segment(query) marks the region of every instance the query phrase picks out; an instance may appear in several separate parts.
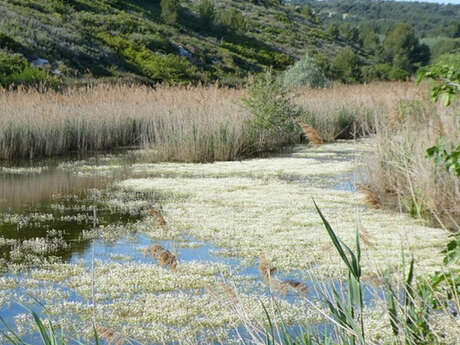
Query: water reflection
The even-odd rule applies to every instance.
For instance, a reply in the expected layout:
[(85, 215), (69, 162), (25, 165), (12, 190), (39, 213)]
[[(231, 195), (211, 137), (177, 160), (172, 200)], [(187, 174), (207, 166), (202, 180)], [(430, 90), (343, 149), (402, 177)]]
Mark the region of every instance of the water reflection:
[[(115, 209), (106, 205), (97, 198), (104, 197), (104, 192), (94, 193), (90, 196), (90, 191), (104, 191), (117, 180), (128, 176), (129, 165), (125, 163), (118, 168), (111, 170), (109, 174), (77, 174), (74, 169), (63, 169), (57, 164), (63, 161), (41, 161), (20, 167), (14, 166), (6, 166), (0, 167), (0, 268), (4, 267), (11, 263), (17, 263), (28, 265), (50, 257), (57, 257), (63, 260), (69, 260), (73, 253), (83, 253), (90, 244), (90, 239), (82, 238), (82, 231), (91, 229), (94, 225), (125, 224), (134, 222), (140, 219), (140, 214), (134, 214), (121, 209)], [(91, 165), (107, 164), (107, 159), (101, 160), (95, 158), (89, 160)], [(93, 208), (97, 208), (97, 218), (93, 214)]]

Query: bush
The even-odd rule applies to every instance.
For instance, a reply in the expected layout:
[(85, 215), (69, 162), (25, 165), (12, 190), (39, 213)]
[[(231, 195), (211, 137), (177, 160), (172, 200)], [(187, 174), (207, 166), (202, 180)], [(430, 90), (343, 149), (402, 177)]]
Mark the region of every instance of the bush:
[(377, 64), (379, 65), (363, 66), (361, 70), (362, 71), (363, 81), (368, 82), (374, 81), (377, 80), (390, 80), (390, 75), (392, 67), (388, 64)]
[(17, 54), (12, 55), (5, 53), (0, 53), (0, 86), (4, 88), (14, 88), (20, 85), (28, 87), (52, 88), (57, 89), (60, 83), (59, 79), (45, 71), (41, 70), (30, 65), (26, 59)]
[(444, 54), (438, 57), (435, 62), (438, 65), (449, 65), (454, 67), (455, 69), (460, 70), (460, 53), (456, 53), (458, 54)]
[(137, 44), (120, 37), (111, 36), (110, 34), (100, 33), (97, 37), (116, 49), (125, 59), (132, 64), (144, 75), (155, 81), (164, 81), (176, 84), (196, 80), (196, 76), (189, 61), (184, 57), (172, 54), (163, 55), (159, 53), (153, 52), (142, 44)]
[(200, 20), (202, 25), (207, 28), (211, 26), (215, 18), (216, 12), (214, 4), (212, 0), (200, 0), (199, 8)]
[(161, 14), (163, 21), (167, 24), (172, 25), (176, 24), (180, 13), (179, 13), (181, 8), (180, 4), (180, 0), (161, 0)]
[(243, 14), (239, 11), (235, 9), (227, 10), (220, 13), (218, 17), (219, 23), (224, 26), (226, 30), (231, 31), (236, 33), (245, 32), (247, 29), (247, 22)]
[(449, 53), (460, 53), (460, 39), (456, 39), (443, 37), (436, 40), (436, 41), (431, 48), (432, 54), (432, 59), (435, 60), (440, 56)]
[(306, 85), (312, 88), (323, 88), (328, 86), (328, 82), (324, 74), (320, 69), (312, 58), (307, 54), (288, 70), (284, 74), (282, 80), (284, 87), (288, 88), (302, 86)]
[(252, 117), (248, 124), (252, 143), (252, 149), (254, 153), (260, 152), (271, 151), (281, 146), (295, 143), (296, 139), (300, 137), (300, 130), (297, 124), (302, 114), (300, 108), (293, 104), (281, 82), (275, 77), (270, 69), (254, 78), (249, 88), (248, 97), (243, 100), (246, 106), (251, 113)]

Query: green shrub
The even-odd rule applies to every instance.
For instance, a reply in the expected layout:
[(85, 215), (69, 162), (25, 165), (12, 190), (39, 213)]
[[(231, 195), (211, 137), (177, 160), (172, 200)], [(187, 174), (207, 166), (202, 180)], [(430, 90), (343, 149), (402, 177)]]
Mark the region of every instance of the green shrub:
[(324, 74), (320, 69), (312, 58), (307, 54), (288, 70), (284, 74), (282, 80), (284, 86), (288, 88), (302, 86), (307, 85), (312, 88), (323, 88), (328, 86), (328, 82)]
[(389, 64), (376, 64), (378, 65), (364, 66), (361, 69), (362, 73), (363, 81), (368, 82), (374, 81), (377, 80), (386, 80), (384, 81), (390, 80), (390, 75), (392, 68)]
[(229, 50), (244, 57), (255, 60), (259, 63), (268, 67), (273, 67), (276, 69), (283, 69), (292, 64), (292, 58), (282, 53), (277, 52), (273, 50), (269, 50), (252, 47), (248, 47), (241, 45), (235, 44), (228, 42), (222, 42), (221, 47)]
[(46, 71), (41, 70), (30, 65), (26, 59), (17, 54), (12, 55), (5, 53), (0, 53), (0, 87), (7, 88), (16, 87), (20, 85), (28, 87), (53, 88), (57, 88), (59, 86), (60, 82), (58, 78), (50, 74)]
[(410, 75), (409, 72), (396, 66), (393, 66), (390, 72), (389, 77), (390, 80), (404, 80), (408, 79)]
[(247, 29), (247, 22), (243, 14), (239, 11), (235, 9), (231, 9), (229, 10), (225, 10), (219, 13), (218, 18), (218, 22), (223, 25), (226, 30), (237, 33), (245, 32)]
[(455, 69), (460, 70), (460, 53), (456, 53), (458, 54), (444, 54), (438, 57), (435, 62), (438, 65), (449, 65), (454, 67)]
[(184, 57), (172, 54), (162, 54), (153, 52), (142, 44), (137, 44), (118, 36), (114, 36), (105, 33), (101, 33), (96, 36), (116, 49), (125, 59), (136, 67), (142, 74), (155, 81), (163, 81), (175, 84), (196, 80), (196, 75), (189, 61)]
[(2, 81), (6, 77), (12, 74), (21, 72), (29, 65), (26, 59), (21, 56), (17, 54), (12, 55), (5, 53), (0, 53), (0, 76), (2, 77)]
[(14, 52), (18, 52), (22, 47), (22, 46), (10, 37), (5, 34), (0, 32), (0, 49), (5, 49)]
[(173, 25), (177, 23), (180, 12), (181, 7), (180, 4), (180, 0), (161, 0), (161, 16), (163, 20), (166, 24)]
[(205, 27), (210, 27), (215, 19), (216, 11), (213, 0), (200, 0), (199, 7), (199, 11), (201, 24)]
[(243, 101), (251, 113), (252, 117), (248, 125), (252, 143), (252, 149), (254, 153), (274, 150), (284, 145), (293, 144), (300, 135), (300, 130), (297, 124), (302, 114), (301, 110), (291, 102), (286, 89), (282, 85), (278, 78), (275, 77), (271, 70), (267, 71), (256, 76), (249, 87), (248, 96)]
[(457, 39), (444, 37), (439, 37), (435, 42), (431, 48), (432, 54), (432, 60), (436, 61), (438, 57), (445, 54), (452, 53), (460, 53), (460, 40), (458, 37)]

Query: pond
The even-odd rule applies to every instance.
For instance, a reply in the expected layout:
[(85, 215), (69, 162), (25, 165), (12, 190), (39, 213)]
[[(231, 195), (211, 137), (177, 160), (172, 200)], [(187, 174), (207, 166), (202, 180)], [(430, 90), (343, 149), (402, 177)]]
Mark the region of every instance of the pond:
[[(426, 227), (405, 215), (388, 213), (366, 207), (363, 195), (355, 190), (354, 185), (362, 176), (361, 161), (364, 154), (372, 149), (372, 140), (344, 141), (315, 148), (303, 145), (295, 147), (292, 152), (261, 159), (207, 164), (147, 163), (142, 152), (127, 152), (83, 160), (46, 161), (27, 166), (0, 168), (0, 314), (9, 324), (34, 342), (31, 332), (31, 316), (22, 305), (35, 309), (72, 334), (86, 337), (92, 335), (92, 323), (125, 337), (145, 343), (173, 343), (185, 338), (207, 341), (227, 341), (243, 333), (245, 321), (261, 326), (266, 322), (262, 305), (273, 306), (273, 295), (276, 299), (276, 307), (285, 322), (294, 325), (323, 323), (321, 296), (333, 286), (339, 286), (345, 271), (313, 206), (314, 199), (345, 243), (353, 243), (357, 224), (365, 231), (367, 238), (362, 262), (366, 283), (366, 305), (374, 323), (379, 321), (378, 297), (381, 293), (375, 279), (383, 272), (394, 272), (401, 264), (401, 247), (414, 254), (422, 270), (430, 271), (441, 261), (440, 251), (448, 236), (443, 231)], [(259, 268), (264, 260), (267, 266), (276, 269), (268, 283)], [(161, 246), (160, 252), (175, 257), (173, 265), (157, 256), (155, 246)]]

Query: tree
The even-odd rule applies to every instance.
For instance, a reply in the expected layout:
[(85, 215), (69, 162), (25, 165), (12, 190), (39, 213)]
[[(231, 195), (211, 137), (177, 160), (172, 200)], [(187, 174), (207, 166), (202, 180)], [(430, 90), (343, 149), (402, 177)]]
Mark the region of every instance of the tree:
[(346, 47), (340, 51), (335, 58), (333, 62), (333, 68), (335, 72), (337, 78), (346, 83), (352, 83), (360, 81), (361, 79), (360, 61), (359, 58), (350, 47)]
[(447, 28), (447, 32), (449, 36), (450, 37), (455, 38), (459, 38), (460, 36), (460, 21), (456, 20), (450, 22)]
[(370, 53), (372, 54), (376, 54), (381, 53), (380, 50), (381, 50), (380, 41), (378, 36), (374, 31), (367, 29), (362, 29), (360, 35), (363, 47), (365, 49)]
[(426, 45), (420, 43), (417, 37), (416, 37), (414, 29), (409, 24), (401, 23), (395, 25), (391, 31), (387, 35), (383, 43), (384, 53), (384, 58), (386, 62), (391, 63), (396, 67), (404, 70), (408, 72), (413, 72), (418, 66), (426, 65), (429, 61), (430, 56), (429, 49)]
[[(424, 79), (431, 79), (435, 81), (435, 83), (432, 88), (432, 97), (434, 101), (438, 101), (439, 97), (444, 97), (446, 106), (450, 105), (452, 99), (460, 93), (460, 70), (455, 63), (446, 64), (441, 62), (428, 68), (422, 69), (419, 73), (417, 81), (419, 83)], [(452, 149), (446, 148), (444, 139), (441, 137), (438, 144), (427, 149), (427, 156), (433, 159), (436, 164), (443, 164), (448, 171), (453, 171), (458, 176), (460, 176), (460, 143)], [(452, 60), (448, 62), (455, 62)]]
[(161, 14), (163, 21), (167, 24), (172, 25), (176, 24), (178, 19), (181, 7), (180, 4), (180, 0), (161, 0), (160, 7), (161, 5)]
[(337, 25), (335, 24), (331, 24), (327, 27), (326, 31), (329, 36), (335, 39), (337, 39), (339, 36), (339, 29)]
[(243, 14), (239, 11), (235, 9), (230, 9), (232, 10), (226, 10), (220, 13), (219, 16), (219, 21), (225, 28), (230, 30), (234, 32), (242, 32), (246, 31), (247, 27), (247, 23), (245, 18)]
[(345, 41), (360, 44), (360, 37), (358, 28), (351, 25), (352, 24), (346, 23), (344, 23), (339, 26), (340, 35), (344, 38)]

